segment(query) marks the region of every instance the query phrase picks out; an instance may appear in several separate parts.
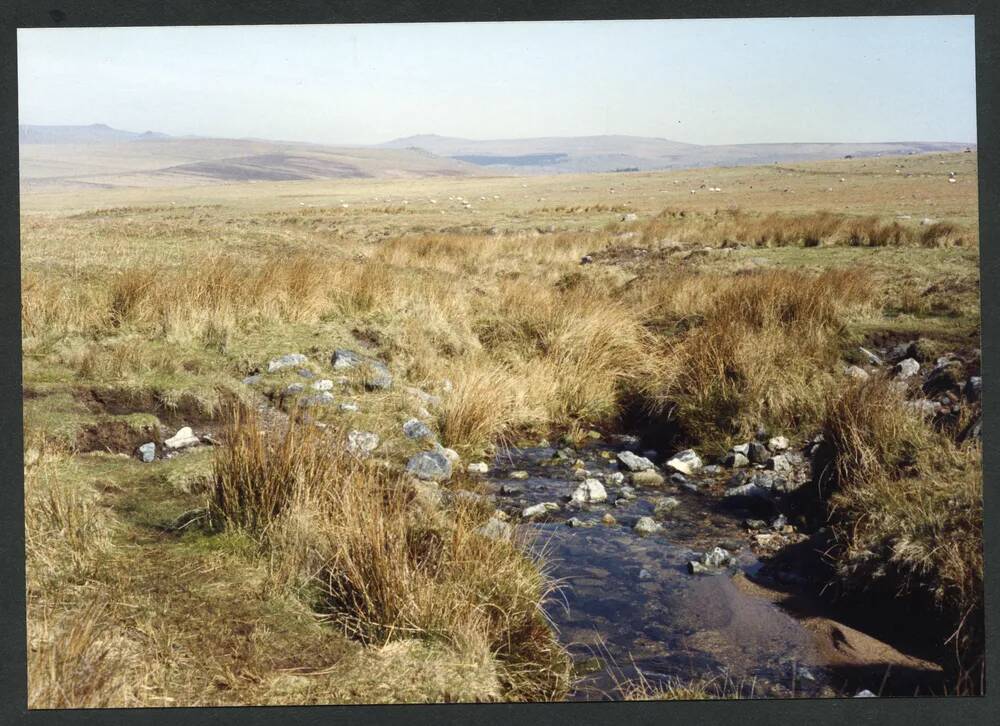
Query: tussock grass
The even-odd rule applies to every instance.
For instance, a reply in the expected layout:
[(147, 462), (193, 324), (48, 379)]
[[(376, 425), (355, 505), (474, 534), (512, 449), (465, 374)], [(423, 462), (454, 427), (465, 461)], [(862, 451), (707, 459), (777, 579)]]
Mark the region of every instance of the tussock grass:
[(902, 222), (895, 219), (888, 220), (872, 215), (858, 217), (829, 211), (795, 213), (781, 212), (758, 214), (735, 207), (710, 213), (669, 209), (652, 218), (641, 228), (641, 241), (648, 245), (667, 240), (687, 244), (710, 244), (714, 246), (729, 246), (736, 244), (764, 247), (839, 245), (872, 247), (901, 246), (939, 247), (975, 245), (979, 240), (976, 231), (950, 222), (939, 222), (923, 225), (913, 221)]
[(983, 523), (981, 450), (976, 446), (957, 447), (945, 434), (931, 429), (917, 414), (904, 407), (901, 394), (882, 378), (852, 384), (829, 396), (823, 429), (831, 456), (827, 472), (834, 489), (829, 499), (838, 546), (835, 558), (839, 580), (850, 589), (888, 590), (891, 594), (938, 608), (953, 626), (960, 689), (977, 692), (983, 667)]
[(513, 542), (485, 538), (475, 531), (488, 514), (476, 507), (458, 504), (444, 520), (415, 504), (410, 486), (397, 475), (375, 465), (356, 460), (326, 436), (310, 433), (294, 425), (272, 444), (249, 413), (241, 413), (229, 426), (229, 446), (219, 454), (211, 503), (217, 521), (253, 532), (270, 552), (276, 579), (288, 583), (296, 582), (319, 593), (316, 606), (334, 626), (369, 645), (417, 637), (444, 644), (462, 658), (495, 657), (500, 678), (509, 698), (554, 698), (566, 692), (568, 662), (539, 609), (549, 589), (544, 576)]
[(768, 271), (740, 276), (695, 275), (674, 285), (655, 280), (638, 293), (649, 320), (659, 326), (685, 331), (667, 349), (654, 375), (648, 378), (642, 391), (654, 408), (673, 410), (691, 436), (706, 443), (727, 444), (734, 437), (750, 437), (761, 423), (796, 428), (820, 420), (824, 392), (835, 383), (830, 373), (836, 362), (845, 324), (850, 315), (860, 314), (871, 304), (872, 292), (871, 278), (861, 269), (839, 269), (815, 275), (794, 271)]

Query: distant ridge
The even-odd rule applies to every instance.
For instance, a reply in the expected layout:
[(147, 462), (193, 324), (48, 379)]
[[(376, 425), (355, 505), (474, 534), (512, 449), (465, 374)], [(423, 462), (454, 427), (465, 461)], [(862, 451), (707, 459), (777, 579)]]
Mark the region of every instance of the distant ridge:
[(19, 125), (19, 144), (70, 144), (93, 143), (109, 143), (139, 140), (161, 140), (171, 138), (169, 135), (153, 131), (137, 132), (126, 131), (113, 128), (105, 124), (90, 124), (92, 125), (73, 126)]
[(138, 186), (352, 178), (557, 174), (562, 173), (626, 172), (803, 162), (842, 158), (962, 151), (973, 144), (933, 142), (740, 144), (734, 145), (697, 145), (659, 138), (618, 135), (477, 140), (427, 134), (410, 136), (375, 145), (331, 145), (258, 139), (231, 139), (168, 135), (153, 131), (138, 132), (116, 129), (104, 124), (70, 126), (19, 125), (21, 184), (27, 188), (51, 188), (61, 186)]
[(780, 143), (717, 145), (696, 145), (658, 138), (619, 135), (480, 140), (426, 134), (397, 139), (381, 144), (383, 148), (414, 148), (488, 168), (495, 173), (536, 174), (624, 171), (646, 171), (686, 168), (753, 165), (834, 159), (846, 156), (863, 157), (961, 151), (971, 145), (954, 142), (814, 143)]

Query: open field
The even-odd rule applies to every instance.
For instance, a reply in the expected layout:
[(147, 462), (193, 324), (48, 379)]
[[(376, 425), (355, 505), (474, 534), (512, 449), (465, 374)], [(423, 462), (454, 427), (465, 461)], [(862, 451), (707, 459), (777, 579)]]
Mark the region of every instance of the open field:
[[(321, 180), (28, 191), (21, 197), (22, 325), (28, 563), (30, 705), (37, 707), (561, 699), (578, 675), (540, 606), (558, 597), (546, 563), (515, 537), (484, 537), (480, 527), (507, 519), (481, 498), (488, 484), (465, 468), (513, 445), (545, 440), (579, 448), (587, 438), (638, 432), (662, 462), (687, 447), (713, 463), (764, 427), (811, 456), (812, 477), (788, 512), (803, 540), (824, 526), (830, 553), (822, 573), (847, 604), (863, 597), (930, 608), (943, 628), (910, 645), (943, 667), (950, 692), (976, 692), (982, 661), (981, 469), (975, 425), (979, 397), (966, 394), (979, 367), (978, 181), (975, 155), (958, 153), (634, 174)], [(402, 465), (431, 445), (400, 428), (413, 417), (462, 458), (445, 482), (414, 481)], [(894, 347), (915, 340), (922, 384), (896, 385), (891, 364), (869, 365), (859, 345), (888, 360)], [(691, 683), (626, 686), (625, 696), (733, 695), (733, 687), (709, 688), (710, 674), (691, 673)], [(334, 370), (330, 357), (344, 348), (384, 362), (394, 380), (389, 388), (373, 384), (378, 368)], [(185, 424), (216, 442), (164, 456), (164, 440)], [(374, 451), (344, 450), (349, 430), (378, 434)], [(328, 379), (329, 399), (303, 410), (314, 382)], [(292, 366), (269, 372), (269, 362), (292, 352), (306, 357)], [(135, 450), (154, 441), (157, 460), (142, 464)], [(844, 375), (850, 363), (868, 369), (865, 382)]]

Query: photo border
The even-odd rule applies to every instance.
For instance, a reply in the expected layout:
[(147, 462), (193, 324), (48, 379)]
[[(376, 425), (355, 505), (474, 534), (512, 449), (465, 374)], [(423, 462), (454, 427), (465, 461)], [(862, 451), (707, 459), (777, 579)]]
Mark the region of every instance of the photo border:
[[(621, 720), (633, 726), (671, 722), (749, 726), (807, 721), (811, 724), (884, 723), (911, 726), (946, 723), (988, 723), (987, 713), (1000, 714), (995, 673), (999, 670), (996, 620), (990, 609), (998, 604), (998, 502), (996, 486), (1000, 443), (1000, 389), (991, 383), (1000, 378), (995, 362), (1000, 354), (996, 328), (1000, 295), (1000, 251), (990, 244), (1000, 229), (998, 68), (1000, 41), (1000, 8), (995, 0), (827, 0), (807, 3), (800, 0), (624, 1), (613, 4), (591, 0), (544, 2), (408, 1), (404, 3), (321, 0), (249, 0), (181, 0), (173, 2), (134, 2), (125, 8), (119, 0), (54, 0), (50, 3), (0, 0), (0, 207), (3, 211), (0, 238), (0, 421), (4, 422), (0, 439), (0, 582), (6, 586), (0, 607), (0, 723), (67, 724), (302, 724), (482, 724), (555, 724), (571, 720), (580, 726)], [(126, 26), (505, 21), (924, 15), (975, 15), (982, 327), (983, 417), (985, 596), (987, 682), (986, 696), (851, 699), (493, 704), (371, 705), (39, 710), (26, 710), (25, 576), (21, 370), (19, 215), (16, 28)]]

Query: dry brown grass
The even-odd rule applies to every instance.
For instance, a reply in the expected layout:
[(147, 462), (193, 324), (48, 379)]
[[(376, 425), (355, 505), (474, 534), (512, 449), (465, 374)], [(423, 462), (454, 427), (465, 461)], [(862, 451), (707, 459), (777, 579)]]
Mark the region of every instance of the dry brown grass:
[(983, 544), (982, 461), (979, 446), (956, 447), (944, 433), (934, 431), (917, 414), (904, 407), (902, 395), (883, 379), (875, 378), (867, 382), (849, 385), (828, 399), (824, 428), (831, 458), (829, 470), (834, 488), (830, 503), (838, 547), (835, 553), (838, 577), (850, 589), (888, 590), (895, 596), (937, 607), (952, 625), (961, 689), (976, 693), (983, 666)]
[(761, 214), (734, 207), (709, 213), (668, 208), (644, 224), (641, 231), (641, 241), (648, 245), (669, 241), (685, 244), (710, 244), (714, 246), (731, 246), (735, 244), (764, 247), (839, 245), (873, 247), (902, 246), (940, 247), (945, 246), (973, 246), (979, 242), (976, 231), (951, 222), (936, 222), (925, 225), (909, 220), (905, 222), (873, 215), (857, 216), (829, 211), (804, 212), (800, 213), (776, 212)]
[(476, 506), (456, 504), (447, 517), (421, 508), (405, 480), (381, 467), (355, 459), (329, 437), (294, 425), (272, 444), (249, 414), (243, 413), (229, 426), (228, 445), (219, 453), (212, 499), (214, 518), (232, 527), (247, 527), (270, 551), (276, 579), (320, 592), (316, 606), (332, 624), (368, 645), (383, 645), (393, 640), (419, 638), (444, 644), (460, 657), (494, 657), (507, 698), (545, 699), (559, 697), (567, 687), (568, 662), (540, 610), (549, 589), (542, 571), (512, 542), (485, 538), (475, 530), (489, 514)]
[(836, 380), (831, 374), (839, 356), (840, 340), (849, 316), (864, 313), (872, 298), (871, 278), (861, 269), (840, 269), (816, 275), (794, 271), (770, 271), (740, 276), (696, 276), (673, 283), (654, 279), (638, 293), (647, 310), (646, 317), (658, 326), (682, 331), (645, 385), (644, 394), (656, 408), (671, 410), (692, 437), (709, 444), (727, 444), (732, 437), (749, 437), (761, 423), (793, 430), (817, 421), (822, 411), (822, 395)]

